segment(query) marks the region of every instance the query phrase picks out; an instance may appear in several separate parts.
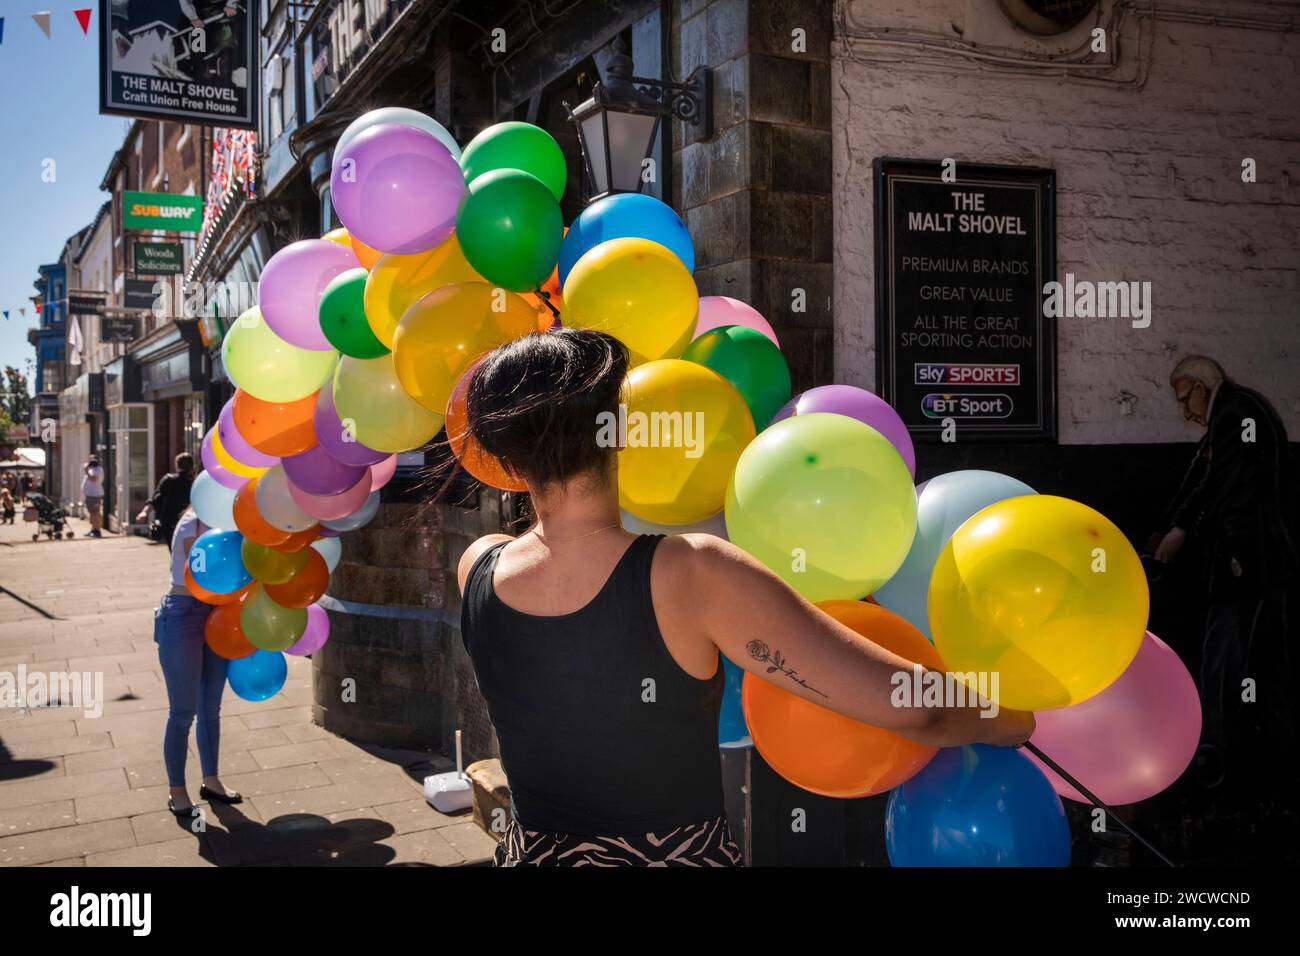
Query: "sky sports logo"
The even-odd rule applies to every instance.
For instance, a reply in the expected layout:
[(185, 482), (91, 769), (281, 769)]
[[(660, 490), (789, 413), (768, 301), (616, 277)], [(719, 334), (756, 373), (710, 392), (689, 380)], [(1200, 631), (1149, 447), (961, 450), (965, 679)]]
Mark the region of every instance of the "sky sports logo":
[(1013, 386), (1021, 384), (1020, 364), (974, 364), (952, 363), (914, 363), (914, 384), (935, 386), (942, 385), (994, 385)]
[(56, 893), (51, 898), (50, 925), (57, 928), (88, 928), (121, 927), (131, 928), (133, 936), (148, 936), (151, 931), (151, 893), (82, 893), (75, 884), (68, 893)]

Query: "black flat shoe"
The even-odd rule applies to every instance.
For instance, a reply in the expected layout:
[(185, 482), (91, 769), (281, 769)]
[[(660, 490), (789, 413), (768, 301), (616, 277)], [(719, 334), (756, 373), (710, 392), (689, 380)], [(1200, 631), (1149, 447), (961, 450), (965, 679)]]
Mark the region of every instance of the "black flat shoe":
[(220, 802), (226, 804), (241, 804), (243, 799), (241, 794), (235, 793), (230, 795), (218, 793), (203, 785), (201, 785), (199, 794), (201, 799)]
[(167, 809), (175, 816), (182, 819), (189, 819), (193, 816), (194, 806), (192, 805), (183, 809), (179, 809), (174, 805), (173, 798), (169, 797), (167, 805)]

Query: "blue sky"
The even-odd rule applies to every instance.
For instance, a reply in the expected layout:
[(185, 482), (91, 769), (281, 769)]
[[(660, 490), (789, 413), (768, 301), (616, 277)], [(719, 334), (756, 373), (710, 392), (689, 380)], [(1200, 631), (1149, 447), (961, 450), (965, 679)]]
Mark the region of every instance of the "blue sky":
[[(10, 364), (24, 368), (34, 353), (26, 340), (26, 330), (37, 323), (30, 301), (39, 264), (56, 260), (67, 237), (89, 223), (107, 195), (98, 188), (114, 151), (122, 141), (129, 119), (99, 115), (97, 75), (98, 0), (0, 0), (0, 14), (4, 19), (0, 56), (0, 308), (11, 312), (7, 322), (0, 314), (0, 366)], [(83, 35), (73, 10), (93, 6), (89, 35)], [(29, 13), (49, 11), (52, 37), (48, 41)], [(55, 159), (55, 183), (41, 181), (44, 160)], [(27, 317), (20, 316), (19, 307), (27, 307)]]

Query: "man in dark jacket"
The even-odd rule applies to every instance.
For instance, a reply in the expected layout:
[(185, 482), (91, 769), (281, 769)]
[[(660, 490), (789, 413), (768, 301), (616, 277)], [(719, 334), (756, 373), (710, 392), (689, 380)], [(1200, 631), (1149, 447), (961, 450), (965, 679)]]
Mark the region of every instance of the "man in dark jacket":
[(1230, 765), (1242, 765), (1247, 737), (1262, 737), (1274, 746), (1289, 747), (1294, 738), (1292, 667), (1294, 656), (1289, 646), (1289, 606), (1297, 576), (1294, 512), (1296, 493), (1290, 466), (1288, 438), (1281, 419), (1264, 396), (1229, 379), (1217, 362), (1202, 356), (1188, 356), (1179, 362), (1169, 378), (1187, 419), (1207, 428), (1169, 512), (1167, 528), (1155, 550), (1156, 562), (1174, 562), (1190, 537), (1199, 539), (1203, 581), (1210, 606), (1206, 622), (1200, 688), (1204, 712), (1203, 745), (1198, 757), (1207, 784), (1218, 785)]

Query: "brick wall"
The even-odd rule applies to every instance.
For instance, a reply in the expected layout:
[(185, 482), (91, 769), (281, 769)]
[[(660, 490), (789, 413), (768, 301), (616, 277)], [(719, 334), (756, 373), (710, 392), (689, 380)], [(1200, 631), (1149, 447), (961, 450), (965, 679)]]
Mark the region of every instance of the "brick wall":
[[(1133, 9), (1124, 20), (1116, 69), (1089, 76), (1021, 75), (995, 65), (933, 52), (938, 45), (972, 41), (991, 48), (1039, 49), (1041, 45), (1009, 27), (995, 0), (857, 0), (839, 5), (832, 54), (834, 209), (835, 380), (871, 388), (875, 380), (872, 158), (885, 156), (1050, 166), (1058, 175), (1058, 273), (1095, 280), (1152, 282), (1153, 323), (1145, 330), (1115, 319), (1061, 319), (1059, 333), (1060, 436), (1064, 444), (1188, 441), (1198, 434), (1184, 425), (1166, 382), (1170, 368), (1183, 353), (1202, 352), (1218, 358), (1235, 379), (1262, 389), (1276, 404), (1293, 438), (1300, 434), (1300, 326), (1296, 326), (1300, 236), (1300, 112), (1295, 105), (1294, 78), (1300, 71), (1300, 34), (1138, 17)], [(1273, 13), (1260, 3), (1183, 4), (1229, 16), (1258, 17), (1262, 26)], [(1256, 184), (1241, 182), (1241, 162), (1249, 156), (1259, 164)], [(1052, 45), (1067, 48), (1080, 38), (1077, 31)], [(928, 51), (907, 42), (924, 32)]]

